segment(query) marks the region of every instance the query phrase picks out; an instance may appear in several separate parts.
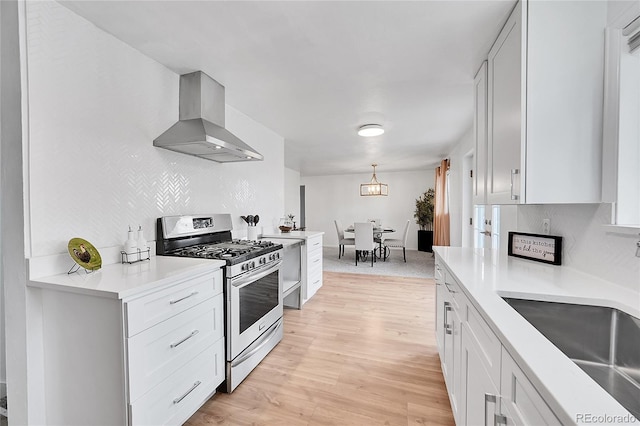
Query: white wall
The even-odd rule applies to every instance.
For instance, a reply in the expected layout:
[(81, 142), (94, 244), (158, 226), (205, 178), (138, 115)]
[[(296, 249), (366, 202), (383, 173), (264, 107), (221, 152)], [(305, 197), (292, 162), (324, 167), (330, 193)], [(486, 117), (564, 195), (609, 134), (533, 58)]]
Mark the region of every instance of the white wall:
[(563, 237), (563, 265), (571, 267), (640, 292), (640, 258), (635, 257), (636, 243), (639, 237), (633, 234), (629, 235), (615, 234), (603, 226), (611, 223), (611, 204), (587, 204), (585, 205), (542, 205), (518, 206), (518, 230), (524, 232), (542, 233), (542, 219), (549, 218), (551, 222), (551, 235), (558, 235)]
[[(22, 134), (24, 146), (25, 212), (22, 211), (22, 146), (20, 142), (20, 93), (2, 92), (2, 104), (13, 102), (11, 114), (2, 113), (2, 175), (14, 180), (2, 182), (2, 246), (12, 248), (4, 253), (3, 283), (11, 282), (5, 289), (7, 312), (7, 370), (12, 424), (45, 424), (46, 420), (43, 398), (43, 371), (41, 306), (38, 289), (26, 288), (25, 256), (30, 262), (66, 252), (69, 239), (77, 236), (86, 238), (99, 248), (121, 246), (128, 226), (143, 225), (148, 240), (155, 240), (155, 219), (164, 215), (194, 213), (231, 213), (239, 238), (247, 231), (239, 215), (260, 214), (262, 224), (269, 228), (276, 226), (284, 208), (284, 139), (233, 108), (226, 107), (226, 127), (265, 156), (264, 162), (220, 164), (153, 147), (152, 141), (177, 120), (179, 76), (54, 2), (30, 2), (19, 4), (26, 12), (20, 20), (25, 37), (22, 91), (26, 125)], [(2, 1), (2, 87), (12, 76), (11, 84), (20, 89), (19, 59), (17, 51), (6, 54), (5, 33), (15, 29), (19, 20), (13, 16), (7, 26), (5, 9), (15, 8), (15, 3)], [(8, 48), (18, 49), (18, 41), (12, 39)]]
[(246, 236), (246, 226), (240, 215), (260, 214), (262, 227), (275, 227), (284, 210), (284, 139), (231, 107), (226, 108), (226, 127), (265, 156), (264, 161), (221, 164), (154, 147), (151, 141), (177, 121), (179, 76), (55, 2), (28, 2), (27, 7), (29, 106), (29, 171), (31, 246), (31, 257), (37, 257), (66, 252), (69, 238), (83, 237), (99, 248), (122, 245), (128, 226), (142, 225), (148, 240), (155, 240), (155, 218), (166, 215), (220, 213), (232, 213), (236, 236)]
[(289, 214), (293, 214), (295, 217), (296, 226), (300, 226), (300, 173), (297, 171), (286, 167), (284, 170), (285, 175), (284, 180), (284, 211), (281, 216), (283, 217)]
[(463, 187), (465, 179), (470, 179), (468, 175), (464, 173), (464, 158), (470, 151), (474, 149), (473, 134), (473, 128), (469, 127), (449, 155), (450, 163), (449, 183), (450, 191), (449, 205), (450, 215), (450, 246), (462, 246), (463, 228), (468, 226), (468, 218), (463, 213), (464, 208), (463, 195)]
[(1, 194), (0, 213), (2, 243), (1, 247), (2, 263), (1, 268), (1, 283), (4, 293), (4, 320), (1, 324), (6, 327), (6, 376), (8, 384), (11, 424), (39, 424), (40, 417), (28, 417), (28, 407), (31, 403), (27, 390), (28, 374), (28, 360), (31, 355), (27, 349), (28, 328), (27, 308), (30, 302), (26, 286), (26, 266), (24, 256), (25, 242), (24, 233), (23, 189), (22, 169), (23, 151), (21, 112), (21, 67), (20, 54), (18, 4), (13, 1), (1, 1), (0, 6), (0, 175)]
[(434, 187), (435, 171), (431, 169), (417, 172), (388, 172), (378, 169), (376, 173), (379, 181), (389, 185), (389, 195), (364, 197), (359, 195), (360, 184), (371, 181), (371, 173), (365, 174), (334, 175), (328, 176), (301, 176), (301, 184), (305, 185), (306, 195), (306, 229), (313, 231), (324, 231), (324, 246), (337, 246), (338, 242), (334, 220), (339, 219), (345, 228), (355, 222), (370, 219), (380, 219), (383, 227), (392, 227), (400, 231), (393, 234), (388, 234), (388, 238), (401, 238), (406, 221), (410, 220), (407, 244), (408, 249), (417, 249), (417, 232), (419, 228), (413, 217), (415, 209), (415, 200), (429, 188)]

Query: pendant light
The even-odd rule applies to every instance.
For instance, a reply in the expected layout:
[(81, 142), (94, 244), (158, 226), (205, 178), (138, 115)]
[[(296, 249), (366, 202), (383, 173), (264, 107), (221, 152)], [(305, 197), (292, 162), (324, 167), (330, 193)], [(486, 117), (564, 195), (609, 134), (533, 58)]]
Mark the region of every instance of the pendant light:
[(360, 185), (360, 196), (388, 196), (388, 185), (383, 183), (378, 182), (375, 171), (377, 164), (372, 164), (373, 170), (372, 180), (368, 183)]

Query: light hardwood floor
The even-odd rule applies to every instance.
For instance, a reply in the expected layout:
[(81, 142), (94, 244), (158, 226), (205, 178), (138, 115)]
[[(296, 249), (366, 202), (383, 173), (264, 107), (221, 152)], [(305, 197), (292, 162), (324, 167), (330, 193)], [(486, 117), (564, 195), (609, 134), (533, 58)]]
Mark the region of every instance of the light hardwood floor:
[(283, 340), (232, 394), (218, 393), (185, 423), (190, 426), (215, 424), (250, 425), (454, 425), (453, 418), (440, 367), (434, 332), (435, 285), (432, 279), (424, 279), (324, 272), (324, 287), (300, 310), (285, 309), (285, 330)]

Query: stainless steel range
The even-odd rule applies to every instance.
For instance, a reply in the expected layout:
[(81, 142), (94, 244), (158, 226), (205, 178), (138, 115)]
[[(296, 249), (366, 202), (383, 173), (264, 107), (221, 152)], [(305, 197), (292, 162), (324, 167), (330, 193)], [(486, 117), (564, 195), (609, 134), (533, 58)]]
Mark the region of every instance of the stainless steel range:
[(231, 393), (283, 337), (283, 325), (282, 276), (280, 272), (283, 250), (282, 245), (266, 241), (231, 240), (232, 221), (230, 214), (215, 214), (213, 215), (171, 216), (159, 218), (157, 224), (156, 251), (158, 255), (207, 258), (226, 261), (224, 290), (225, 294), (226, 377), (221, 389)]

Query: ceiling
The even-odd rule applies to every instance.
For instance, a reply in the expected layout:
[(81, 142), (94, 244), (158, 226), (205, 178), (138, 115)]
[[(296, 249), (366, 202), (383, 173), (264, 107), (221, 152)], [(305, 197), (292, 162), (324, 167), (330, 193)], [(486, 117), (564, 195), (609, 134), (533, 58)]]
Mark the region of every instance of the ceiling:
[[(62, 1), (67, 7), (178, 74), (202, 70), (226, 87), (226, 103), (281, 135), (285, 140), (285, 166), (300, 171), (302, 176), (371, 172), (371, 163), (378, 163), (378, 173), (433, 168), (473, 124), (473, 78), (516, 1), (198, 1)], [(357, 135), (358, 126), (371, 123), (382, 124), (387, 131), (381, 136), (364, 138)]]

